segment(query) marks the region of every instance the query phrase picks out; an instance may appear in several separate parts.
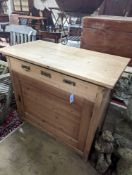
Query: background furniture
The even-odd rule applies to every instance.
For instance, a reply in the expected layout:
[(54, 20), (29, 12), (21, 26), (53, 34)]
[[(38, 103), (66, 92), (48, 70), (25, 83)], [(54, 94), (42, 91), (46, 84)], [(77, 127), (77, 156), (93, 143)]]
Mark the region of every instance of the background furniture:
[(33, 7), (30, 12), (30, 15), (34, 16), (32, 17), (36, 17), (40, 18), (40, 20), (36, 19), (33, 19), (31, 22), (31, 26), (36, 29), (39, 30), (37, 29), (42, 30), (47, 30), (50, 26), (52, 29), (56, 26), (54, 26), (54, 22), (52, 18), (52, 11), (46, 8), (43, 9), (45, 10), (41, 10), (43, 11), (36, 9), (33, 5)]
[[(30, 16), (40, 17), (40, 10), (37, 9), (33, 6), (30, 11)], [(40, 29), (40, 27), (42, 27), (42, 23), (41, 23), (41, 26), (40, 23), (38, 23), (38, 20), (36, 20), (35, 19), (31, 21), (30, 26), (33, 27), (34, 29)], [(42, 21), (41, 22), (42, 22)]]
[[(34, 16), (20, 15), (18, 16), (19, 20), (19, 24), (20, 22), (21, 24), (22, 20), (27, 20), (23, 23), (26, 23), (23, 25), (28, 25), (36, 29), (36, 30), (40, 30), (42, 28), (43, 24), (44, 17)], [(37, 23), (36, 25), (34, 22), (34, 21)]]
[(17, 14), (11, 14), (10, 17), (9, 22), (10, 20), (10, 24), (17, 25), (19, 24), (19, 20), (18, 16), (20, 15)]
[(57, 24), (57, 21), (58, 15), (57, 15), (60, 10), (58, 7), (49, 7), (49, 8), (51, 12), (52, 17), (55, 25)]
[(9, 22), (0, 22), (0, 31), (1, 31), (5, 32), (5, 29), (8, 24), (9, 26)]
[(115, 85), (121, 74), (129, 62), (129, 59), (116, 56), (108, 55), (101, 53), (84, 50), (85, 49), (73, 48), (53, 43), (41, 41), (36, 41), (16, 46), (4, 48), (0, 51), (6, 55), (9, 63), (13, 81), (15, 94), (19, 113), (21, 117), (25, 120), (42, 129), (57, 138), (58, 138), (76, 150), (83, 158), (87, 159), (94, 137), (96, 131), (100, 126), (102, 122), (109, 103), (109, 99), (111, 91)]
[(39, 39), (44, 40), (48, 39), (53, 40), (54, 40), (55, 43), (59, 43), (59, 41), (61, 38), (61, 32), (54, 32), (50, 31), (52, 32), (46, 31), (39, 31), (38, 35), (39, 37)]
[(55, 27), (55, 26), (52, 15), (52, 11), (46, 8), (42, 11), (42, 16), (46, 19), (43, 20), (44, 26), (44, 30), (48, 30), (50, 27), (52, 31)]
[(8, 22), (9, 20), (9, 16), (7, 15), (2, 14), (1, 16), (0, 14), (0, 22)]
[[(114, 55), (124, 56), (125, 57), (132, 58), (132, 50), (131, 46), (132, 40), (132, 18), (130, 17), (124, 17), (106, 16), (97, 16), (93, 17), (85, 17), (83, 20), (83, 29), (81, 39), (81, 48), (102, 52)], [(131, 66), (132, 64), (132, 60), (130, 64)]]
[(23, 43), (32, 41), (36, 40), (36, 33), (38, 32), (30, 27), (21, 25), (10, 25), (6, 27), (6, 32), (10, 32), (10, 45), (22, 44)]

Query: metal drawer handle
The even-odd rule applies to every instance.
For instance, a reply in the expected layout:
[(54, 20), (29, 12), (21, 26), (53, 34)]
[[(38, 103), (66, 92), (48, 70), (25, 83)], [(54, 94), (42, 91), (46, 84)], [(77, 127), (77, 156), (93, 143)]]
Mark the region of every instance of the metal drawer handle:
[(21, 68), (25, 70), (26, 71), (30, 71), (30, 66), (25, 65), (21, 65)]
[(41, 75), (45, 76), (49, 78), (51, 78), (51, 74), (44, 71), (41, 71)]
[(76, 83), (70, 80), (64, 79), (63, 82), (70, 85), (75, 86), (76, 86)]

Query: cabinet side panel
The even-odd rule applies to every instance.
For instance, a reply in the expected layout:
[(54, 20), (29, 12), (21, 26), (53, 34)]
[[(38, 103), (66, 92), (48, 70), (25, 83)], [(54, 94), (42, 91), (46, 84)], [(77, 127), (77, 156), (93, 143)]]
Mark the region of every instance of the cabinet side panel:
[(79, 150), (80, 148), (83, 152), (87, 136), (89, 126), (93, 111), (94, 103), (92, 103), (85, 99), (83, 103), (83, 106), (81, 116), (80, 127), (79, 136), (79, 140), (78, 144)]
[(14, 71), (13, 73), (11, 62), (10, 64), (10, 58), (8, 57), (6, 57), (9, 65), (9, 69), (11, 76), (13, 87), (14, 92), (15, 96), (15, 98), (17, 106), (17, 110), (19, 114), (20, 117), (23, 118), (24, 118), (24, 114), (23, 101), (22, 96), (21, 89), (18, 76), (17, 75)]
[(95, 104), (93, 111), (92, 117), (91, 118), (89, 127), (88, 132), (88, 133), (85, 146), (83, 158), (87, 161), (90, 151), (94, 138), (96, 132), (99, 127), (101, 127), (101, 125), (104, 119), (104, 117), (106, 113), (107, 108), (108, 108), (110, 97), (110, 92), (112, 92), (108, 89), (105, 89), (100, 87), (98, 92)]

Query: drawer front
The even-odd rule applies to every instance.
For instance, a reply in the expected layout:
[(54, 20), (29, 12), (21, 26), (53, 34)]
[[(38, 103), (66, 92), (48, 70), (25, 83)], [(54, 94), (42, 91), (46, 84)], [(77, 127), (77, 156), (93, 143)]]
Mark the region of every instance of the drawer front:
[(95, 101), (98, 90), (98, 86), (94, 85), (94, 84), (79, 80), (79, 79), (68, 76), (64, 74), (59, 73), (49, 69), (34, 65), (23, 61), (12, 58), (10, 59), (11, 69), (11, 70), (18, 73), (29, 77), (46, 83), (55, 87), (66, 91), (70, 93), (70, 94), (74, 94), (84, 98), (88, 99), (92, 102), (94, 102)]

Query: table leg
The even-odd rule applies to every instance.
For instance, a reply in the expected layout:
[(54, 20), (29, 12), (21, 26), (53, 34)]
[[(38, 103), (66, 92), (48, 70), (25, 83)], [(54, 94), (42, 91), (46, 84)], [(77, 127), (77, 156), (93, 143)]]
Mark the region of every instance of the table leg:
[(0, 24), (0, 31), (2, 31), (2, 28)]

